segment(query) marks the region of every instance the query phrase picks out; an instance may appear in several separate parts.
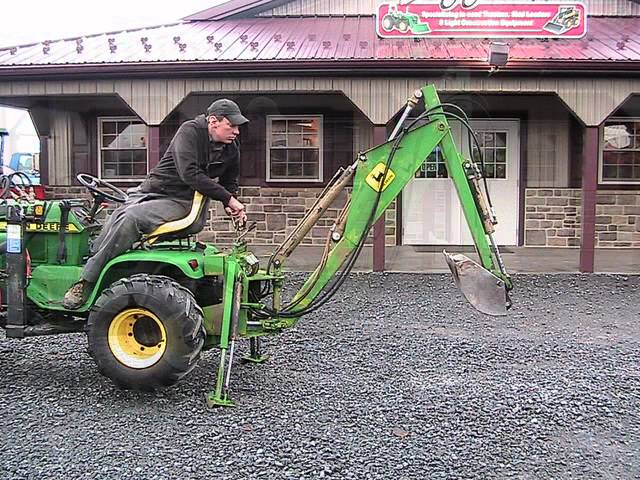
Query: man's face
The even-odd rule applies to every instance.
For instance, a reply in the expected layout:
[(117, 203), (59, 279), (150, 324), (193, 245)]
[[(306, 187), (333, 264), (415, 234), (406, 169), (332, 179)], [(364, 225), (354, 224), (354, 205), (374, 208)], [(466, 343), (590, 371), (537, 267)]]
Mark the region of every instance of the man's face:
[(239, 134), (239, 128), (237, 125), (233, 125), (225, 116), (220, 121), (213, 115), (208, 118), (208, 130), (209, 134), (214, 141), (228, 144), (232, 143)]

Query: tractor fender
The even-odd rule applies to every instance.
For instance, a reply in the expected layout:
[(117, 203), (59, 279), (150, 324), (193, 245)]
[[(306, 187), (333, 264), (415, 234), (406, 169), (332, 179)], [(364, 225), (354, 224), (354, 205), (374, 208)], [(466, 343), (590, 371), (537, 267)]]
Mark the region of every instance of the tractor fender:
[(167, 276), (173, 278), (180, 276), (195, 280), (204, 278), (204, 256), (202, 251), (180, 250), (137, 250), (125, 253), (111, 260), (102, 271), (94, 289), (87, 302), (91, 306), (101, 291), (117, 280), (139, 273)]

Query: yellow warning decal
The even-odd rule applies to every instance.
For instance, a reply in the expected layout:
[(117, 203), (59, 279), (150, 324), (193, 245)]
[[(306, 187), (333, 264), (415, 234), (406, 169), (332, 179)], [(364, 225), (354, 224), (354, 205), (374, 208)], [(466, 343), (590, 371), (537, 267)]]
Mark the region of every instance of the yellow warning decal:
[[(37, 231), (48, 232), (56, 232), (60, 230), (60, 224), (57, 222), (49, 222), (47, 223), (30, 223), (26, 225), (26, 231), (31, 232)], [(80, 231), (75, 225), (71, 224), (67, 224), (66, 231), (72, 233), (77, 233)], [(0, 230), (5, 230), (7, 227), (7, 221), (0, 221)]]
[(381, 187), (381, 182), (386, 168), (385, 164), (381, 162), (376, 165), (369, 174), (366, 178), (366, 182), (371, 188), (377, 192), (385, 190), (394, 179), (396, 175), (391, 169), (388, 170), (384, 179), (384, 183)]

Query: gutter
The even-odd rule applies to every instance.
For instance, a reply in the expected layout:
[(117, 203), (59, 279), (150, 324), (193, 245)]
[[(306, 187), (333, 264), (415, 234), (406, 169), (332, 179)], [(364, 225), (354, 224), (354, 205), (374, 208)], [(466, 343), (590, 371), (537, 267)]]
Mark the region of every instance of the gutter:
[(97, 76), (101, 78), (118, 78), (127, 77), (142, 78), (152, 76), (172, 77), (177, 76), (199, 76), (214, 73), (251, 75), (255, 73), (281, 75), (312, 75), (325, 76), (335, 74), (378, 74), (388, 76), (403, 74), (423, 75), (427, 72), (435, 71), (440, 74), (448, 72), (465, 72), (490, 73), (494, 75), (523, 74), (547, 75), (578, 74), (612, 76), (623, 75), (636, 77), (640, 75), (640, 61), (610, 62), (601, 61), (525, 60), (510, 60), (507, 65), (492, 72), (486, 60), (365, 60), (351, 59), (342, 61), (330, 60), (290, 61), (257, 61), (252, 63), (233, 61), (225, 62), (197, 61), (102, 64), (36, 65), (0, 66), (0, 80), (61, 79), (76, 79)]

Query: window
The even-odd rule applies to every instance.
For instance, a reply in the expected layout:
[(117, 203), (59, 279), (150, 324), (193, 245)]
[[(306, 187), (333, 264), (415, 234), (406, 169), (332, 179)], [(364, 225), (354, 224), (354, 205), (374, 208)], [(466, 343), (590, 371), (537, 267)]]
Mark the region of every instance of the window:
[(603, 146), (600, 176), (602, 183), (640, 183), (640, 119), (611, 119), (606, 122), (603, 131)]
[[(502, 131), (484, 130), (475, 131), (483, 157), (484, 163), (484, 176), (487, 178), (506, 179), (506, 160), (507, 138), (507, 132)], [(477, 154), (477, 149), (474, 145), (474, 160), (479, 163), (479, 158)]]
[[(445, 163), (443, 152), (438, 144), (433, 151), (428, 156), (415, 173), (414, 178), (448, 178), (448, 174)], [(421, 127), (430, 123), (429, 117), (415, 117), (411, 116), (406, 120), (404, 125), (412, 125), (412, 130)]]
[(445, 161), (439, 146), (437, 146), (430, 154), (415, 174), (415, 178), (448, 178), (448, 173), (446, 169)]
[(147, 128), (145, 124), (136, 118), (99, 118), (99, 136), (100, 178), (108, 180), (134, 180), (143, 179), (148, 172), (147, 149)]
[(22, 171), (29, 171), (34, 170), (34, 156), (31, 154), (18, 154), (17, 170)]
[[(506, 179), (506, 164), (507, 132), (490, 130), (477, 130), (475, 133), (483, 155), (484, 165), (484, 176), (488, 178)], [(448, 173), (446, 169), (445, 161), (439, 145), (427, 158), (415, 175), (416, 178), (448, 178)], [(476, 146), (473, 146), (474, 155), (474, 159), (480, 166), (480, 160)]]
[(267, 181), (288, 181), (317, 182), (323, 180), (322, 157), (322, 116), (267, 116)]

